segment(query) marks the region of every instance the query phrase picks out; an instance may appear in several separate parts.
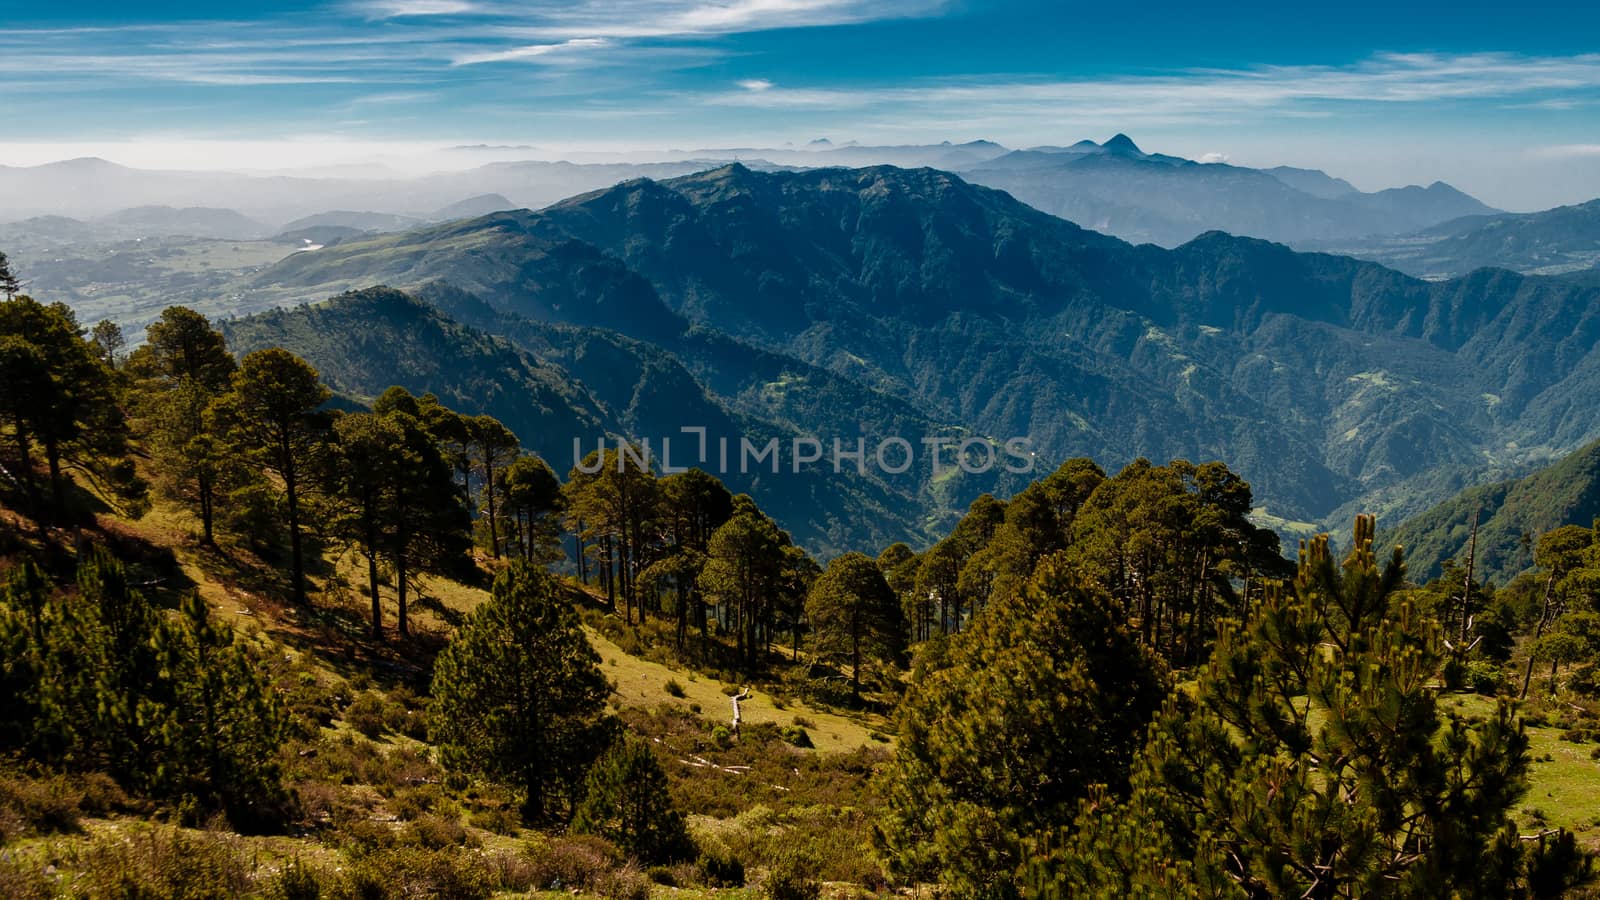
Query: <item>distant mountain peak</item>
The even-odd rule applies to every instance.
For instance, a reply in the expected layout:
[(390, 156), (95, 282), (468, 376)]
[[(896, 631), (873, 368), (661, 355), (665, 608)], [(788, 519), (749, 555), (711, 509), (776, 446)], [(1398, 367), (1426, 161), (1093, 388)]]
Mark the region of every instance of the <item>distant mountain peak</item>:
[(1144, 155), (1139, 147), (1125, 133), (1118, 133), (1101, 145), (1104, 150), (1115, 153), (1124, 154), (1133, 154)]
[(127, 168), (103, 158), (92, 157), (80, 157), (46, 164), (42, 168), (47, 167), (65, 169), (72, 169), (84, 171), (101, 170), (121, 170)]
[(431, 216), (432, 220), (441, 221), (455, 219), (476, 217), (518, 208), (517, 204), (501, 194), (491, 193), (467, 198), (436, 210)]

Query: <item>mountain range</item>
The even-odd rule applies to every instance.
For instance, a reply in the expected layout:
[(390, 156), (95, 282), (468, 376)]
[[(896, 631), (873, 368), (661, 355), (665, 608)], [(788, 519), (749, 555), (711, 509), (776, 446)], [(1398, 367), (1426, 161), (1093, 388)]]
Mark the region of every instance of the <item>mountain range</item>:
[(1564, 525), (1591, 526), (1600, 515), (1600, 442), (1591, 443), (1557, 462), (1521, 477), (1473, 486), (1410, 519), (1382, 538), (1385, 543), (1398, 543), (1405, 547), (1408, 570), (1414, 579), (1436, 577), (1445, 561), (1454, 560), (1464, 566), (1475, 516), (1478, 522), (1476, 563), (1480, 580), (1492, 580), (1501, 585), (1533, 565), (1534, 537)]
[(1561, 274), (1593, 269), (1600, 264), (1600, 199), (1584, 203), (1524, 214), (1473, 215), (1455, 219), (1406, 235), (1349, 242), (1331, 241), (1309, 246), (1372, 260), (1419, 277), (1438, 279), (1454, 277), (1488, 266), (1536, 274)]
[(135, 169), (94, 157), (27, 167), (0, 167), (1, 219), (13, 222), (37, 216), (64, 216), (90, 220), (130, 207), (151, 205), (225, 207), (279, 228), (293, 220), (334, 210), (370, 211), (430, 221), (435, 212), (465, 199), (499, 193), (516, 207), (540, 207), (576, 193), (639, 177), (671, 177), (707, 168), (716, 162), (690, 160), (655, 164), (581, 164), (539, 161), (493, 163), (462, 171), (437, 172), (418, 176), (380, 175), (376, 177), (279, 175), (259, 175), (217, 171), (179, 171)]
[(148, 205), (117, 210), (109, 214), (86, 220), (57, 215), (37, 216), (14, 222), (0, 224), (0, 245), (10, 252), (59, 249), (64, 246), (121, 242), (156, 236), (185, 236), (208, 239), (257, 240), (273, 234), (271, 227), (231, 209), (208, 207), (176, 207), (161, 205)]
[(431, 223), (479, 216), (517, 206), (500, 194), (485, 194), (460, 200), (421, 216), (365, 211), (331, 210), (305, 216), (273, 227), (231, 209), (150, 205), (128, 208), (85, 220), (56, 215), (38, 216), (0, 224), (0, 245), (12, 252), (57, 250), (69, 246), (108, 244), (151, 238), (174, 237), (239, 241), (308, 239), (320, 243), (368, 234), (403, 230)]
[[(875, 166), (926, 167), (959, 173), (967, 181), (1002, 189), (1039, 209), (1129, 241), (1175, 246), (1212, 229), (1288, 243), (1406, 235), (1466, 215), (1493, 215), (1496, 211), (1442, 182), (1363, 193), (1349, 183), (1320, 171), (1282, 166), (1260, 170), (1142, 151), (1129, 137), (1120, 134), (1102, 143), (1085, 140), (1072, 145), (1011, 149), (991, 141), (887, 146), (836, 145), (822, 140), (802, 147), (713, 148), (648, 155), (634, 161), (495, 160), (464, 169), (404, 177), (378, 169), (358, 176), (343, 171), (315, 176), (137, 170), (92, 158), (25, 168), (0, 167), (0, 196), (7, 197), (6, 219), (48, 214), (93, 219), (127, 207), (153, 204), (223, 206), (281, 230), (304, 231), (307, 216), (327, 216), (330, 209), (361, 211), (398, 220), (437, 221), (514, 208), (540, 208), (574, 195), (642, 177), (664, 180), (736, 161), (756, 170)], [(204, 231), (196, 235), (238, 238), (244, 234)], [(359, 230), (392, 230), (396, 226), (380, 223)]]
[(1491, 214), (1496, 211), (1443, 182), (1365, 193), (1320, 171), (1284, 167), (1262, 170), (1143, 152), (1128, 136), (1119, 134), (1102, 144), (1086, 140), (1065, 148), (1039, 148), (1005, 154), (961, 172), (970, 181), (1005, 190), (1032, 206), (1090, 228), (1135, 242), (1148, 242), (1173, 247), (1212, 229), (1288, 243), (1408, 232), (1467, 215)]
[[(921, 431), (928, 425), (898, 403), (831, 376), (704, 333), (688, 337), (684, 346), (699, 346), (701, 365), (716, 357), (726, 379), (787, 376), (782, 397), (723, 399), (690, 373), (678, 355), (608, 330), (537, 321), (498, 311), (458, 289), (434, 282), (413, 295), (384, 287), (346, 293), (321, 302), (220, 323), (233, 350), (243, 353), (270, 346), (290, 347), (314, 365), (325, 382), (345, 398), (368, 402), (392, 384), (437, 395), (452, 409), (495, 416), (563, 474), (574, 464), (575, 441), (587, 452), (607, 438), (644, 437), (674, 465), (697, 462), (698, 440), (679, 431), (684, 423), (704, 428), (713, 448), (720, 437), (760, 436), (762, 442), (820, 432), (796, 424), (817, 425), (845, 404), (866, 410), (878, 420)], [(925, 479), (835, 478), (829, 466), (793, 469), (785, 458), (782, 470), (734, 465), (718, 475), (735, 490), (751, 493), (806, 546), (832, 555), (854, 546), (874, 546), (908, 538), (922, 543), (951, 525), (953, 517), (925, 518), (915, 492), (927, 486)], [(664, 448), (662, 437), (673, 439), (676, 449)]]
[[(1113, 469), (1137, 456), (1226, 460), (1255, 486), (1260, 515), (1288, 530), (1346, 518), (1353, 508), (1373, 509), (1392, 522), (1442, 499), (1461, 486), (1564, 452), (1600, 435), (1591, 411), (1600, 390), (1600, 286), (1489, 270), (1433, 284), (1366, 262), (1212, 232), (1169, 251), (1089, 231), (947, 172), (888, 168), (764, 171), (731, 165), (666, 181), (638, 180), (565, 200), (539, 212), (512, 211), (298, 253), (237, 285), (249, 306), (290, 305), (380, 283), (415, 290), (441, 309), (542, 359), (583, 356), (544, 335), (551, 325), (598, 331), (672, 361), (689, 379), (651, 405), (666, 432), (702, 414), (672, 400), (700, 396), (752, 422), (870, 439), (930, 434), (1030, 439), (1043, 467), (1084, 454)], [(860, 483), (914, 539), (916, 524), (946, 517), (982, 489), (1006, 492), (1008, 484), (923, 477), (876, 487)], [(813, 533), (851, 541), (863, 526), (836, 502)], [(376, 357), (367, 385), (382, 382), (390, 354)], [(562, 369), (580, 385), (608, 371)]]

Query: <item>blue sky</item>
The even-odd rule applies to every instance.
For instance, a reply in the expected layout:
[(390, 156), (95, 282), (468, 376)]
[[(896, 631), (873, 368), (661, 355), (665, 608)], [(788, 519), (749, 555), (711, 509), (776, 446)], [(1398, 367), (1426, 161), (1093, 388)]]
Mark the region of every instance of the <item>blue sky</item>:
[(1017, 147), (1130, 133), (1147, 149), (1260, 165), (1284, 163), (1323, 167), (1368, 189), (1443, 178), (1505, 208), (1535, 208), (1600, 196), (1600, 9), (1572, 4), (1338, 4), (917, 0), (293, 0), (26, 3), (0, 0), (0, 104), (13, 126), (0, 140), (0, 164), (90, 153), (135, 164), (283, 167), (341, 162), (453, 144), (530, 144), (549, 152), (773, 145), (819, 137), (900, 143), (989, 138)]

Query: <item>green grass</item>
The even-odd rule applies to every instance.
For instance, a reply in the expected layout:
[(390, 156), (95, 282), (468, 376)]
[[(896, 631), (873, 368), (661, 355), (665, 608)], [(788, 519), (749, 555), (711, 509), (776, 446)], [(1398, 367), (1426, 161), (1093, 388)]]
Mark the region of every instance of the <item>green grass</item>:
[[(1515, 818), (1523, 833), (1535, 833), (1543, 828), (1560, 827), (1575, 832), (1581, 843), (1593, 849), (1600, 849), (1600, 762), (1589, 756), (1597, 744), (1575, 743), (1562, 739), (1563, 729), (1559, 727), (1526, 725), (1531, 763), (1528, 792), (1517, 808)], [(1495, 700), (1479, 695), (1445, 695), (1441, 700), (1441, 711), (1455, 711), (1471, 716), (1486, 716), (1492, 713)]]
[(237, 281), (288, 256), (293, 247), (270, 241), (234, 241), (181, 237), (158, 237), (135, 241), (83, 244), (46, 251), (17, 253), (17, 260), (32, 280), (31, 290), (43, 301), (63, 300), (73, 306), (84, 324), (108, 317), (135, 333), (167, 306), (180, 302), (208, 315), (236, 314), (262, 308), (245, 296)]
[[(691, 680), (684, 671), (671, 669), (666, 665), (626, 654), (616, 644), (597, 632), (588, 630), (590, 641), (602, 657), (604, 674), (614, 683), (619, 707), (655, 708), (664, 705), (687, 710), (698, 704), (702, 716), (709, 721), (726, 724), (731, 721), (732, 707), (728, 690), (743, 687), (703, 675), (697, 675)], [(856, 719), (815, 709), (793, 700), (786, 701), (782, 710), (778, 708), (769, 694), (754, 689), (750, 697), (740, 703), (743, 725), (766, 723), (791, 726), (797, 717), (812, 723), (807, 729), (817, 749), (822, 752), (847, 752), (869, 745), (885, 746), (870, 738), (871, 727)], [(682, 688), (683, 696), (678, 698), (667, 691), (666, 683), (674, 678)]]

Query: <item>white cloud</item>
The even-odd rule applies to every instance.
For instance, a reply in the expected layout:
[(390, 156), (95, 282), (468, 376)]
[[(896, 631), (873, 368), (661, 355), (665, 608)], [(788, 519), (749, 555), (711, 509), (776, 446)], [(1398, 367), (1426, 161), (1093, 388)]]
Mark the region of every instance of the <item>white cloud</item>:
[(366, 0), (355, 5), (357, 10), (373, 18), (385, 19), (392, 18), (463, 15), (478, 12), (479, 8), (476, 4), (462, 0)]
[(576, 38), (558, 43), (519, 46), (504, 50), (465, 54), (452, 59), (452, 65), (459, 66), (514, 61), (530, 61), (541, 60), (554, 54), (602, 47), (608, 44), (608, 40), (597, 38)]
[(1505, 104), (1506, 109), (1526, 109), (1546, 111), (1570, 111), (1585, 106), (1590, 105), (1590, 101), (1571, 97), (1557, 97), (1522, 103)]
[(1559, 57), (1530, 57), (1498, 53), (1459, 55), (1421, 54), (1382, 54), (1349, 66), (1279, 66), (1233, 69), (1197, 69), (1158, 75), (1055, 80), (1004, 78), (924, 81), (910, 84), (827, 90), (779, 87), (757, 92), (717, 93), (702, 97), (709, 104), (781, 108), (832, 104), (842, 108), (874, 107), (914, 114), (919, 108), (964, 121), (968, 115), (991, 121), (1021, 121), (1042, 116), (1097, 120), (1110, 125), (1122, 122), (1191, 122), (1221, 115), (1325, 115), (1327, 104), (1360, 103), (1395, 104), (1523, 97), (1536, 93), (1600, 90), (1600, 54)]
[(927, 15), (940, 11), (949, 0), (582, 0), (574, 6), (528, 18), (529, 33), (553, 37), (578, 36), (601, 36), (619, 38), (660, 38), (752, 32), (786, 28), (830, 26)]
[(763, 79), (750, 79), (737, 82), (738, 86), (748, 91), (758, 92), (770, 90), (775, 86), (773, 82)]
[(1196, 161), (1205, 164), (1215, 164), (1226, 163), (1230, 160), (1228, 154), (1219, 152), (1208, 152), (1197, 157)]
[(582, 58), (578, 52), (609, 45), (605, 65), (632, 67), (643, 83), (649, 74), (697, 64), (708, 55), (726, 53), (705, 39), (719, 35), (784, 28), (825, 26), (932, 13), (951, 0), (565, 0), (559, 3), (530, 0), (334, 0), (333, 14), (310, 17), (287, 14), (249, 21), (183, 20), (115, 30), (96, 26), (65, 29), (0, 28), (0, 77), (48, 72), (52, 81), (84, 92), (95, 86), (91, 80), (112, 77), (233, 86), (360, 82), (378, 85), (412, 84), (440, 80), (445, 68), (497, 62), (576, 63)]
[(1600, 157), (1600, 144), (1569, 144), (1547, 146), (1534, 148), (1529, 151), (1529, 155), (1536, 158), (1551, 159), (1580, 159), (1594, 157)]

